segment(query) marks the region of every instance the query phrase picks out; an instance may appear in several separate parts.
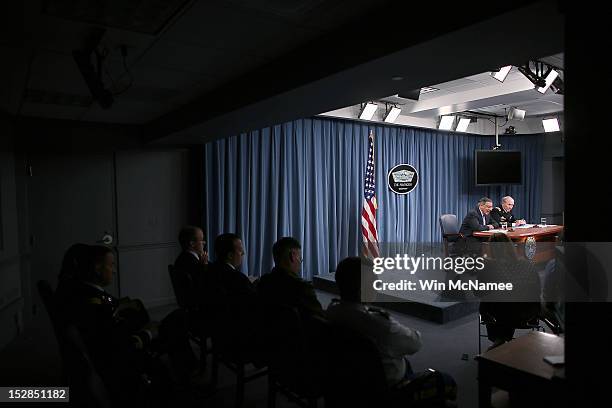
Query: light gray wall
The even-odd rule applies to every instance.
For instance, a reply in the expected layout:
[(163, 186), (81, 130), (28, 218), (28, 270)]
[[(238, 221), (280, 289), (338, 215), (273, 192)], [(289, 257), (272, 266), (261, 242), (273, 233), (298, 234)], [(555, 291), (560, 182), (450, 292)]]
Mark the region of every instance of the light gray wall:
[(178, 231), (181, 226), (194, 220), (188, 220), (189, 170), (188, 162), (189, 155), (187, 150), (179, 150), (118, 152), (116, 156), (117, 209), (118, 231), (118, 263), (120, 271), (120, 295), (142, 299), (146, 306), (152, 307), (174, 302), (174, 296), (166, 265), (173, 263), (180, 250), (177, 240)]

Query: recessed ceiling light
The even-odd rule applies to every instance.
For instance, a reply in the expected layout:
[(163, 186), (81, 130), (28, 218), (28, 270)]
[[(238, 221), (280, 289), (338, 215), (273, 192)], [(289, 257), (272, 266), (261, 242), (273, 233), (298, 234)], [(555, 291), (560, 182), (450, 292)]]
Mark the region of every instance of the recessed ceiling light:
[(371, 120), (374, 114), (378, 107), (376, 104), (370, 102), (364, 105), (361, 113), (360, 114), (359, 119), (366, 120)]
[(557, 118), (549, 118), (551, 119), (546, 119), (542, 120), (543, 127), (545, 132), (553, 132), (560, 131), (559, 123), (558, 122)]
[(437, 91), (440, 89), (433, 87), (422, 87), (420, 90), (420, 94), (424, 94)]

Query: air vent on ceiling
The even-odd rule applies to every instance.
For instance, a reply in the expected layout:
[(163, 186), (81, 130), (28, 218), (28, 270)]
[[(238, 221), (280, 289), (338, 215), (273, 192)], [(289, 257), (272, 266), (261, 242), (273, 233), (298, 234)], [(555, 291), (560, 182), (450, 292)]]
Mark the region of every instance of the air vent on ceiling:
[(93, 98), (88, 95), (81, 95), (69, 94), (60, 92), (34, 89), (26, 89), (24, 99), (25, 102), (29, 103), (66, 106), (83, 107), (87, 107), (91, 106), (93, 102)]
[(107, 27), (113, 27), (129, 31), (150, 34), (158, 34), (168, 22), (193, 0), (167, 0), (163, 1), (153, 0), (85, 0), (81, 1), (67, 0), (45, 0), (43, 6), (43, 14), (75, 21), (99, 25)]
[(425, 94), (437, 91), (440, 89), (433, 87), (422, 87), (420, 91), (420, 94)]

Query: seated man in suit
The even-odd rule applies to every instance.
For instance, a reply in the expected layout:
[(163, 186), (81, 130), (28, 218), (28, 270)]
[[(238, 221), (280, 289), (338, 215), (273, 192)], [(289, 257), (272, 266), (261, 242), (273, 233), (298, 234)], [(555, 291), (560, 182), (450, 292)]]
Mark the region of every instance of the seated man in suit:
[(403, 326), (386, 312), (380, 309), (368, 306), (362, 303), (361, 278), (361, 259), (357, 257), (350, 257), (343, 260), (338, 264), (335, 275), (335, 279), (341, 296), (341, 300), (335, 300), (328, 308), (326, 313), (329, 320), (336, 325), (346, 327), (359, 333), (375, 342), (379, 349), (386, 376), (387, 383), (391, 386), (395, 385), (412, 374), (411, 366), (405, 356), (416, 353), (421, 347), (421, 336), (419, 331)]
[(256, 300), (256, 292), (255, 287), (249, 278), (239, 270), (244, 258), (245, 253), (242, 241), (238, 235), (231, 233), (224, 233), (217, 237), (214, 244), (215, 262), (212, 266), (213, 278), (216, 284), (235, 302), (243, 303), (246, 306)]
[(202, 229), (194, 226), (184, 226), (179, 233), (179, 240), (182, 250), (181, 254), (177, 258), (174, 265), (176, 273), (177, 284), (184, 288), (186, 307), (192, 311), (199, 309), (203, 286), (205, 285), (205, 275), (207, 274), (208, 254)]
[(506, 222), (509, 228), (513, 222), (517, 225), (523, 225), (526, 223), (524, 219), (518, 219), (512, 214), (512, 210), (514, 206), (514, 199), (510, 196), (506, 196), (502, 198), (501, 203), (499, 207), (495, 207), (491, 210), (490, 215), (491, 219), (497, 223), (497, 224), (501, 224), (502, 222)]
[(474, 209), (469, 211), (463, 220), (459, 232), (462, 237), (459, 243), (459, 251), (474, 254), (479, 254), (481, 250), (480, 246), (481, 240), (473, 236), (473, 232), (480, 231), (487, 231), (495, 228), (499, 226), (495, 221), (491, 219), (489, 215), (493, 208), (493, 204), (491, 199), (487, 197), (482, 197), (478, 202), (477, 207)]
[(278, 240), (273, 246), (273, 255), (275, 266), (270, 273), (265, 274), (261, 279), (257, 287), (260, 296), (263, 302), (269, 305), (279, 304), (296, 307), (302, 317), (308, 317), (314, 315), (323, 316), (323, 309), (316, 296), (312, 284), (301, 279), (300, 274), (302, 260), (300, 243), (292, 237), (285, 237)]

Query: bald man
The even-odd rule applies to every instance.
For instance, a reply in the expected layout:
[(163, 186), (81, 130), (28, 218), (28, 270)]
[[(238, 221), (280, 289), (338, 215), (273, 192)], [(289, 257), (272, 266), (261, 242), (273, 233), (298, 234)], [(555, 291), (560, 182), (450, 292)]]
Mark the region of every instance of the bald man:
[(514, 199), (510, 196), (506, 196), (502, 198), (500, 206), (494, 207), (491, 211), (490, 216), (492, 220), (499, 224), (502, 222), (506, 222), (509, 228), (513, 222), (517, 225), (522, 225), (527, 222), (523, 219), (517, 219), (512, 213), (514, 205)]

